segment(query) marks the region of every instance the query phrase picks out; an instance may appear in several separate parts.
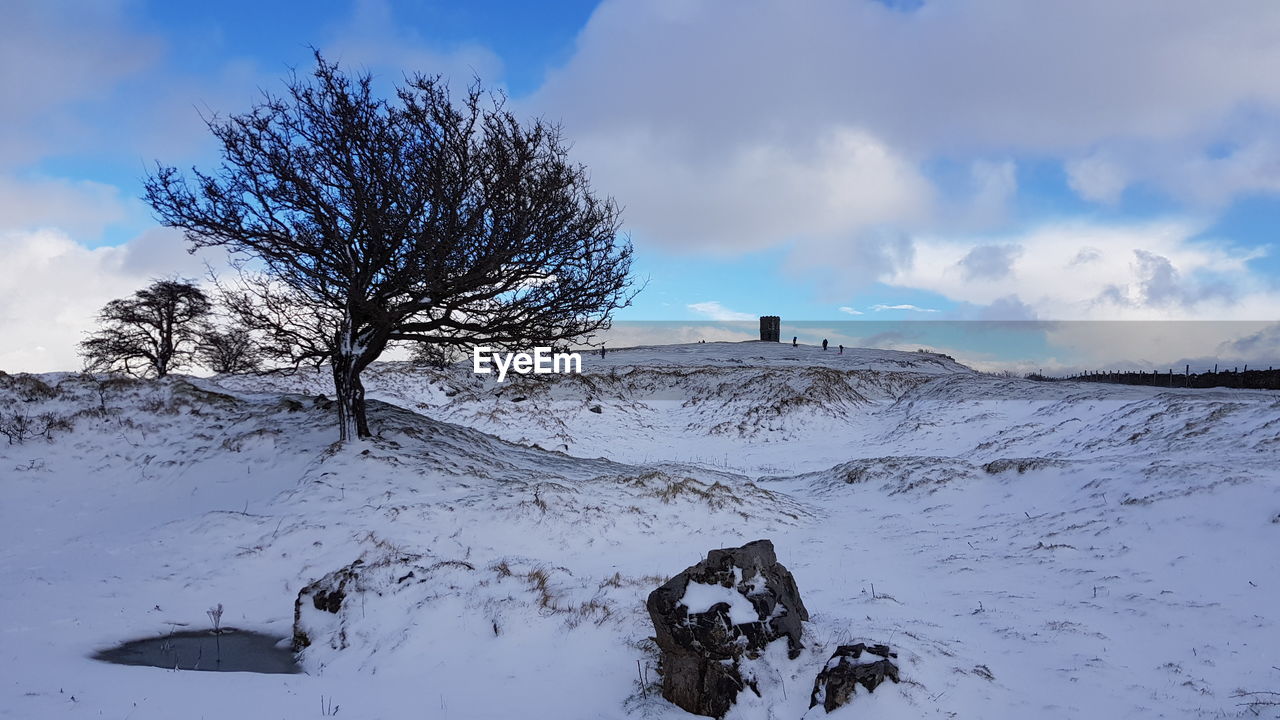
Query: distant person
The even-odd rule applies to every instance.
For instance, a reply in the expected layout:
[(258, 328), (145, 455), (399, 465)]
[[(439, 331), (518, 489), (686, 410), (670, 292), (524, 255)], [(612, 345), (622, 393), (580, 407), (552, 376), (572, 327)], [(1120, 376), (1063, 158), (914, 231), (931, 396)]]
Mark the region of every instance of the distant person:
[(606, 354), (606, 350), (604, 346), (602, 345), (600, 349), (600, 358), (604, 358)]
[(839, 345), (839, 353), (837, 354), (843, 354), (843, 344)]
[(797, 347), (797, 337), (793, 336), (793, 348), (796, 347)]
[(822, 347), (823, 351), (826, 351), (828, 347), (828, 340), (824, 338), (822, 342)]

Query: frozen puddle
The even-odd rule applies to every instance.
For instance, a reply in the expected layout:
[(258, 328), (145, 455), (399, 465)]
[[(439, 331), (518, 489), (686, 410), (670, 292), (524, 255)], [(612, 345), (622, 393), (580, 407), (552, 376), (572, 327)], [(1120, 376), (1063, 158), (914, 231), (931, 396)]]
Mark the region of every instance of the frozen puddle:
[(125, 665), (158, 667), (173, 670), (274, 673), (296, 673), (300, 672), (287, 639), (249, 631), (225, 628), (218, 634), (208, 631), (184, 631), (126, 642), (116, 647), (97, 652), (92, 658), (102, 661)]

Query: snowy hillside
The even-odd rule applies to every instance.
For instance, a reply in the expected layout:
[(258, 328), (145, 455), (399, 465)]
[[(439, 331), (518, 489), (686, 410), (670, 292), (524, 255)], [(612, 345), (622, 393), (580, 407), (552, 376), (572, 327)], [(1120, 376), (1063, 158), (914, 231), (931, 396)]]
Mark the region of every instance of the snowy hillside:
[[(1259, 391), (1198, 391), (1026, 381), (980, 375), (937, 355), (749, 343), (711, 343), (614, 351), (585, 358), (582, 376), (529, 376), (500, 385), (460, 367), (437, 371), (388, 362), (366, 376), (375, 440), (338, 446), (325, 374), (104, 382), (74, 375), (0, 376), (0, 417), (30, 417), (31, 437), (0, 448), (0, 717), (489, 718), (690, 718), (658, 695), (647, 593), (712, 550), (770, 537), (811, 613), (799, 659), (772, 652), (760, 661), (761, 698), (744, 693), (729, 718), (827, 717), (808, 708), (814, 677), (839, 643), (888, 642), (898, 651), (903, 679), (829, 716), (895, 718), (1268, 717), (1280, 714), (1258, 691), (1280, 691), (1280, 395)], [(299, 656), (304, 674), (211, 673), (111, 665), (89, 657), (121, 641), (209, 625), (206, 610), (223, 603), (226, 625), (289, 637), (299, 590), (361, 558), (374, 570), (358, 610), (322, 619), (333, 624)]]

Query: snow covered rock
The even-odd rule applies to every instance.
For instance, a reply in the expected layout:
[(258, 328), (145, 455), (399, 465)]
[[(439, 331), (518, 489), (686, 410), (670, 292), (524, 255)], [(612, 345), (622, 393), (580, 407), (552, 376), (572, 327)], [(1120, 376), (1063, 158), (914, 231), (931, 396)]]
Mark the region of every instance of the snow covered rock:
[(680, 573), (650, 594), (647, 603), (661, 655), (663, 697), (691, 713), (723, 718), (744, 688), (752, 686), (739, 669), (742, 657), (755, 658), (773, 641), (786, 638), (790, 657), (794, 658), (800, 653), (801, 622), (809, 619), (792, 574), (777, 560), (771, 540), (758, 540), (737, 548), (711, 550), (704, 560)]
[(293, 645), (296, 653), (318, 643), (323, 643), (333, 650), (344, 650), (349, 644), (347, 620), (352, 604), (349, 599), (364, 593), (384, 594), (423, 575), (420, 555), (383, 550), (366, 555), (343, 567), (329, 573), (307, 585), (299, 593), (295, 602)]
[(810, 702), (810, 708), (821, 705), (828, 714), (847, 704), (856, 693), (857, 686), (862, 685), (870, 694), (887, 678), (899, 683), (898, 667), (893, 663), (897, 656), (887, 645), (868, 646), (862, 643), (839, 646), (815, 680)]
[(607, 580), (528, 557), (503, 556), (486, 563), (435, 554), (425, 543), (413, 545), (420, 553), (380, 538), (373, 538), (358, 559), (307, 584), (296, 596), (293, 641), (300, 667), (309, 675), (375, 672), (386, 666), (409, 667), (430, 658), (444, 663), (444, 651), (466, 648), (467, 666), (478, 672), (482, 668), (505, 675), (526, 671), (529, 657), (542, 657), (567, 641), (584, 647), (607, 642), (619, 624), (634, 614), (618, 612), (623, 605), (638, 610), (637, 583), (620, 576)]

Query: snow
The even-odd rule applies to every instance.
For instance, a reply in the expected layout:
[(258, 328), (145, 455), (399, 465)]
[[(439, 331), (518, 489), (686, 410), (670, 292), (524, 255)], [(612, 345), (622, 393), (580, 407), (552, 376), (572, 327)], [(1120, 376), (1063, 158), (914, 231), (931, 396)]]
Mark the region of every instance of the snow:
[(684, 606), (689, 614), (699, 614), (707, 612), (715, 605), (723, 603), (729, 606), (728, 611), (729, 622), (736, 625), (760, 621), (760, 615), (749, 600), (736, 589), (742, 583), (741, 568), (733, 567), (733, 587), (712, 583), (688, 582), (678, 604)]
[(870, 665), (885, 659), (881, 656), (868, 652), (863, 651), (857, 658), (850, 655), (834, 656), (825, 664), (825, 668), (829, 669), (840, 665), (853, 666)]
[[(333, 393), (325, 371), (275, 378), (237, 377), (101, 383), (65, 373), (40, 376), (52, 396), (0, 376), (0, 413), (55, 413), (73, 427), (0, 450), (0, 718), (321, 717), (324, 702), (340, 706), (339, 718), (688, 718), (656, 695), (656, 659), (644, 599), (651, 590), (713, 549), (770, 537), (810, 611), (801, 656), (791, 661), (782, 642), (749, 664), (763, 696), (743, 693), (730, 718), (867, 717), (1254, 717), (1237, 692), (1279, 690), (1277, 592), (1280, 581), (1280, 396), (1262, 391), (1188, 390), (1029, 381), (985, 376), (934, 355), (748, 343), (708, 343), (583, 354), (583, 374), (483, 381), (464, 368), (426, 370), (399, 363), (376, 364), (365, 374), (376, 440), (336, 446), (336, 415), (314, 396)], [(305, 609), (308, 622), (327, 623), (347, 643), (317, 643), (302, 654), (303, 675), (203, 673), (111, 665), (89, 659), (93, 651), (132, 639), (208, 624), (207, 611), (221, 602), (225, 625), (289, 636), (299, 589), (361, 557), (411, 557), (424, 582), (398, 584), (391, 565), (342, 617)], [(807, 706), (814, 679), (839, 644), (890, 643), (904, 677), (830, 716)], [(724, 588), (689, 586), (685, 599), (692, 609), (713, 601)]]

